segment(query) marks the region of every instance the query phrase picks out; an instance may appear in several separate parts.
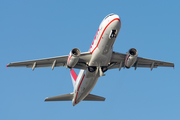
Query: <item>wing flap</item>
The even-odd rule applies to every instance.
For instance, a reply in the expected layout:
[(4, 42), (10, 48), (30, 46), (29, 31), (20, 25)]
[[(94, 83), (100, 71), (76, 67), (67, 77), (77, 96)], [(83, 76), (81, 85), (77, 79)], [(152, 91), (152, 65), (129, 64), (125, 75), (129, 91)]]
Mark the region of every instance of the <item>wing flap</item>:
[[(38, 64), (37, 63), (36, 68), (43, 67), (52, 67), (52, 64)], [(53, 67), (66, 67), (66, 64), (64, 63), (55, 63), (57, 64)], [(21, 66), (23, 67), (32, 68), (34, 66), (32, 65), (29, 65), (25, 66)], [(9, 67), (9, 66), (8, 65), (8, 67)], [(17, 67), (17, 66), (16, 65), (16, 67)], [(18, 65), (18, 67), (19, 67), (19, 66)]]

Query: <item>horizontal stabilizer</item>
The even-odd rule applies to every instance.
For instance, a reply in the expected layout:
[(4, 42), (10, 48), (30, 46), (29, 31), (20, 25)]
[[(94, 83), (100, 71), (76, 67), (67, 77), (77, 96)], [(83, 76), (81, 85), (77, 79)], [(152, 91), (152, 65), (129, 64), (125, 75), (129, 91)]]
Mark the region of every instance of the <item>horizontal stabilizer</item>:
[[(68, 93), (70, 94), (58, 95), (60, 96), (49, 97), (45, 98), (45, 101), (71, 101), (73, 98), (74, 94), (72, 93)], [(87, 95), (83, 100), (84, 101), (105, 101), (105, 98), (103, 97), (98, 96), (91, 94)]]
[(70, 94), (66, 94), (52, 97), (45, 98), (45, 101), (71, 101), (73, 99), (73, 95), (75, 94), (72, 93), (68, 93)]
[(91, 94), (90, 94), (86, 96), (83, 101), (105, 101), (105, 98), (103, 97)]

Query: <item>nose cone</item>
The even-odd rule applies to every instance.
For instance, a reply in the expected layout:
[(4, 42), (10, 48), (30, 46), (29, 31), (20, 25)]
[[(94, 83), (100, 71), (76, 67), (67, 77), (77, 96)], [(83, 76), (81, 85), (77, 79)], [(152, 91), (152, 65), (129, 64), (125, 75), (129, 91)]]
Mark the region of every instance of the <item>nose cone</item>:
[(111, 19), (111, 20), (115, 20), (113, 21), (118, 25), (116, 26), (120, 26), (121, 29), (121, 21), (118, 15), (114, 14)]
[(119, 17), (119, 25), (121, 29), (121, 21)]
[(118, 29), (119, 31), (121, 27), (121, 20), (119, 18), (115, 18), (115, 22), (114, 20), (115, 24), (115, 25)]
[(117, 33), (115, 34), (118, 34), (120, 30), (121, 26), (121, 22), (119, 18), (120, 17), (115, 17), (111, 19), (110, 22), (106, 23), (108, 24), (106, 25), (111, 27), (111, 29), (116, 30), (117, 30)]

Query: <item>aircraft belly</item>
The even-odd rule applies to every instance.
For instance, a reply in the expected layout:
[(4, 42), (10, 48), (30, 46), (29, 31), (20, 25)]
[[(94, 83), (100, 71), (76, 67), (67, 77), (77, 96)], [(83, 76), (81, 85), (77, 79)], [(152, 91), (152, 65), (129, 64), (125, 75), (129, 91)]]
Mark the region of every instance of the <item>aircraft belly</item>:
[(74, 97), (75, 103), (76, 104), (77, 104), (85, 98), (92, 90), (96, 84), (99, 77), (98, 73), (97, 75), (96, 75), (93, 77), (88, 77), (88, 78), (85, 76), (82, 82), (80, 80), (81, 84), (79, 84), (79, 91), (77, 91)]
[(97, 48), (95, 52), (94, 50), (94, 52), (89, 63), (89, 66), (107, 66), (110, 60), (112, 53), (112, 51), (111, 51), (105, 55), (104, 56), (99, 48)]
[(78, 104), (81, 101), (89, 94), (94, 87), (97, 82), (98, 78), (103, 75), (101, 68), (103, 66), (108, 66), (109, 62), (111, 58), (113, 49), (113, 45), (120, 30), (120, 26), (121, 27), (119, 18), (113, 18), (113, 19), (108, 21), (104, 21), (100, 26), (92, 44), (90, 48), (91, 56), (91, 58), (88, 64), (90, 66), (95, 66), (97, 67), (96, 71), (92, 72), (91, 72), (87, 70), (82, 74), (77, 83), (77, 85), (74, 93), (73, 104), (74, 105)]

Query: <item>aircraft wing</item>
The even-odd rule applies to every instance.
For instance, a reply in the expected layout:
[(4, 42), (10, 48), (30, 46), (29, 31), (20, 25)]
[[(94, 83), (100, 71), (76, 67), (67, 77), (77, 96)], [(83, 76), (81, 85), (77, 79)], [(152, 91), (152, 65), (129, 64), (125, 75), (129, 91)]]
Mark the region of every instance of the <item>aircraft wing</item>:
[[(32, 68), (33, 70), (37, 67), (52, 67), (53, 70), (55, 66), (56, 67), (66, 67), (67, 63), (68, 55), (64, 56), (62, 56), (50, 58), (41, 59), (26, 61), (18, 62), (10, 63), (6, 66), (9, 67), (23, 67)], [(90, 62), (89, 61), (91, 57), (91, 53), (89, 52), (83, 52), (85, 53), (81, 53), (80, 56), (79, 60), (77, 64), (74, 68), (82, 69), (86, 69), (87, 67), (86, 62)]]
[[(153, 68), (157, 68), (158, 66), (163, 67), (174, 67), (174, 63), (167, 62), (155, 60), (145, 58), (139, 57), (137, 57), (137, 59), (136, 63), (132, 66), (136, 68), (135, 69), (138, 67), (152, 68), (150, 69), (152, 70)], [(108, 68), (109, 69), (119, 68), (120, 71), (121, 67), (125, 67), (125, 62), (126, 54), (119, 53), (115, 52), (113, 52), (112, 57), (110, 63), (111, 63)]]

